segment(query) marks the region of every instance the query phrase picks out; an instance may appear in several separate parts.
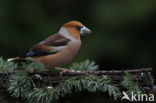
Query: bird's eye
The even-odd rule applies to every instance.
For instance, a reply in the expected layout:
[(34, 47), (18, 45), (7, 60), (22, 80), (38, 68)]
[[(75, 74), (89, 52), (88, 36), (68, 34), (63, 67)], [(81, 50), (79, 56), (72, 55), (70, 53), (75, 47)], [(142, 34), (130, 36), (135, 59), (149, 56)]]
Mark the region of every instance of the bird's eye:
[(79, 26), (75, 26), (75, 27), (79, 32), (82, 27), (80, 26)]

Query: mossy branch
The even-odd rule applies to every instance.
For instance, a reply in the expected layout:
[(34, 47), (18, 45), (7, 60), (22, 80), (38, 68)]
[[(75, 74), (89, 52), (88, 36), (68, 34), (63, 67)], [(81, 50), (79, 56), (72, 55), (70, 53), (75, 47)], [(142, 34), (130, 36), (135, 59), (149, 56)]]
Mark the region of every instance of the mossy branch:
[[(153, 85), (153, 79), (150, 73), (153, 70), (150, 68), (146, 68), (134, 70), (118, 70), (102, 71), (98, 71), (98, 67), (95, 63), (95, 62), (87, 60), (83, 62), (74, 64), (70, 67), (69, 67), (73, 72), (69, 73), (65, 73), (61, 76), (59, 72), (47, 71), (41, 71), (44, 70), (42, 65), (35, 63), (34, 62), (28, 65), (24, 64), (22, 66), (23, 70), (19, 70), (16, 64), (5, 61), (1, 58), (0, 59), (0, 83), (2, 87), (7, 89), (7, 90), (11, 95), (12, 97), (17, 98), (22, 98), (29, 103), (49, 103), (58, 101), (60, 97), (64, 97), (74, 92), (79, 92), (85, 90), (89, 92), (95, 92), (106, 93), (115, 100), (119, 99), (121, 95), (121, 91), (120, 93), (121, 88), (127, 89), (127, 92), (134, 90), (139, 91), (141, 91), (140, 87), (141, 88), (145, 86), (151, 88)], [(8, 68), (12, 68), (9, 71)], [(143, 81), (141, 80), (146, 80), (147, 81)]]

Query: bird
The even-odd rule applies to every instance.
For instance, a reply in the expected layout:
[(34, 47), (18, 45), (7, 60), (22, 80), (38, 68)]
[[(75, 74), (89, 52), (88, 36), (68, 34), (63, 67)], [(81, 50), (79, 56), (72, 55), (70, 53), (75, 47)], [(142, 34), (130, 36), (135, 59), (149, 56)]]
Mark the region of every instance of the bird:
[(70, 72), (70, 70), (62, 67), (63, 66), (69, 63), (77, 53), (78, 52), (80, 48), (82, 43), (81, 40), (81, 36), (92, 33), (92, 31), (81, 23), (81, 22), (74, 20), (66, 23), (60, 28), (58, 32), (50, 36), (44, 40), (38, 43), (31, 48), (25, 52), (16, 57), (8, 59), (9, 62), (17, 60), (28, 60), (35, 61), (44, 65), (45, 69), (48, 70), (51, 68), (53, 68), (62, 72), (60, 73)]

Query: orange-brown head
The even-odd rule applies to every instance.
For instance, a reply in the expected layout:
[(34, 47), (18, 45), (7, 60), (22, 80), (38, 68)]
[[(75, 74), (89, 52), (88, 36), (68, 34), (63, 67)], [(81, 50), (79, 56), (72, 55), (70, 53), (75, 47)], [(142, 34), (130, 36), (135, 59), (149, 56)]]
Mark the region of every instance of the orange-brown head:
[(65, 28), (70, 36), (74, 37), (76, 39), (80, 39), (80, 35), (89, 34), (91, 33), (91, 30), (86, 27), (81, 23), (77, 21), (69, 21), (71, 22), (67, 22), (67, 23), (63, 25), (63, 28)]

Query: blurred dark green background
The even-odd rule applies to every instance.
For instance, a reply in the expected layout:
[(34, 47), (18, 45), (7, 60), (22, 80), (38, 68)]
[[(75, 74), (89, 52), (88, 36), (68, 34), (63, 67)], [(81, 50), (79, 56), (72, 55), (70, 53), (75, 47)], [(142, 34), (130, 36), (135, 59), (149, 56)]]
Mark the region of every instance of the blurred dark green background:
[[(121, 69), (149, 67), (153, 67), (155, 70), (156, 52), (156, 35), (156, 0), (76, 0), (14, 0), (0, 0), (0, 55), (6, 58), (17, 56), (21, 52), (32, 47), (35, 43), (39, 42), (54, 33), (56, 33), (63, 24), (71, 20), (78, 20), (91, 29), (93, 33), (83, 39), (83, 44), (81, 49), (77, 56), (74, 58), (73, 62), (82, 61), (88, 58), (96, 61), (100, 65), (100, 69)], [(156, 69), (155, 72), (156, 75)]]

